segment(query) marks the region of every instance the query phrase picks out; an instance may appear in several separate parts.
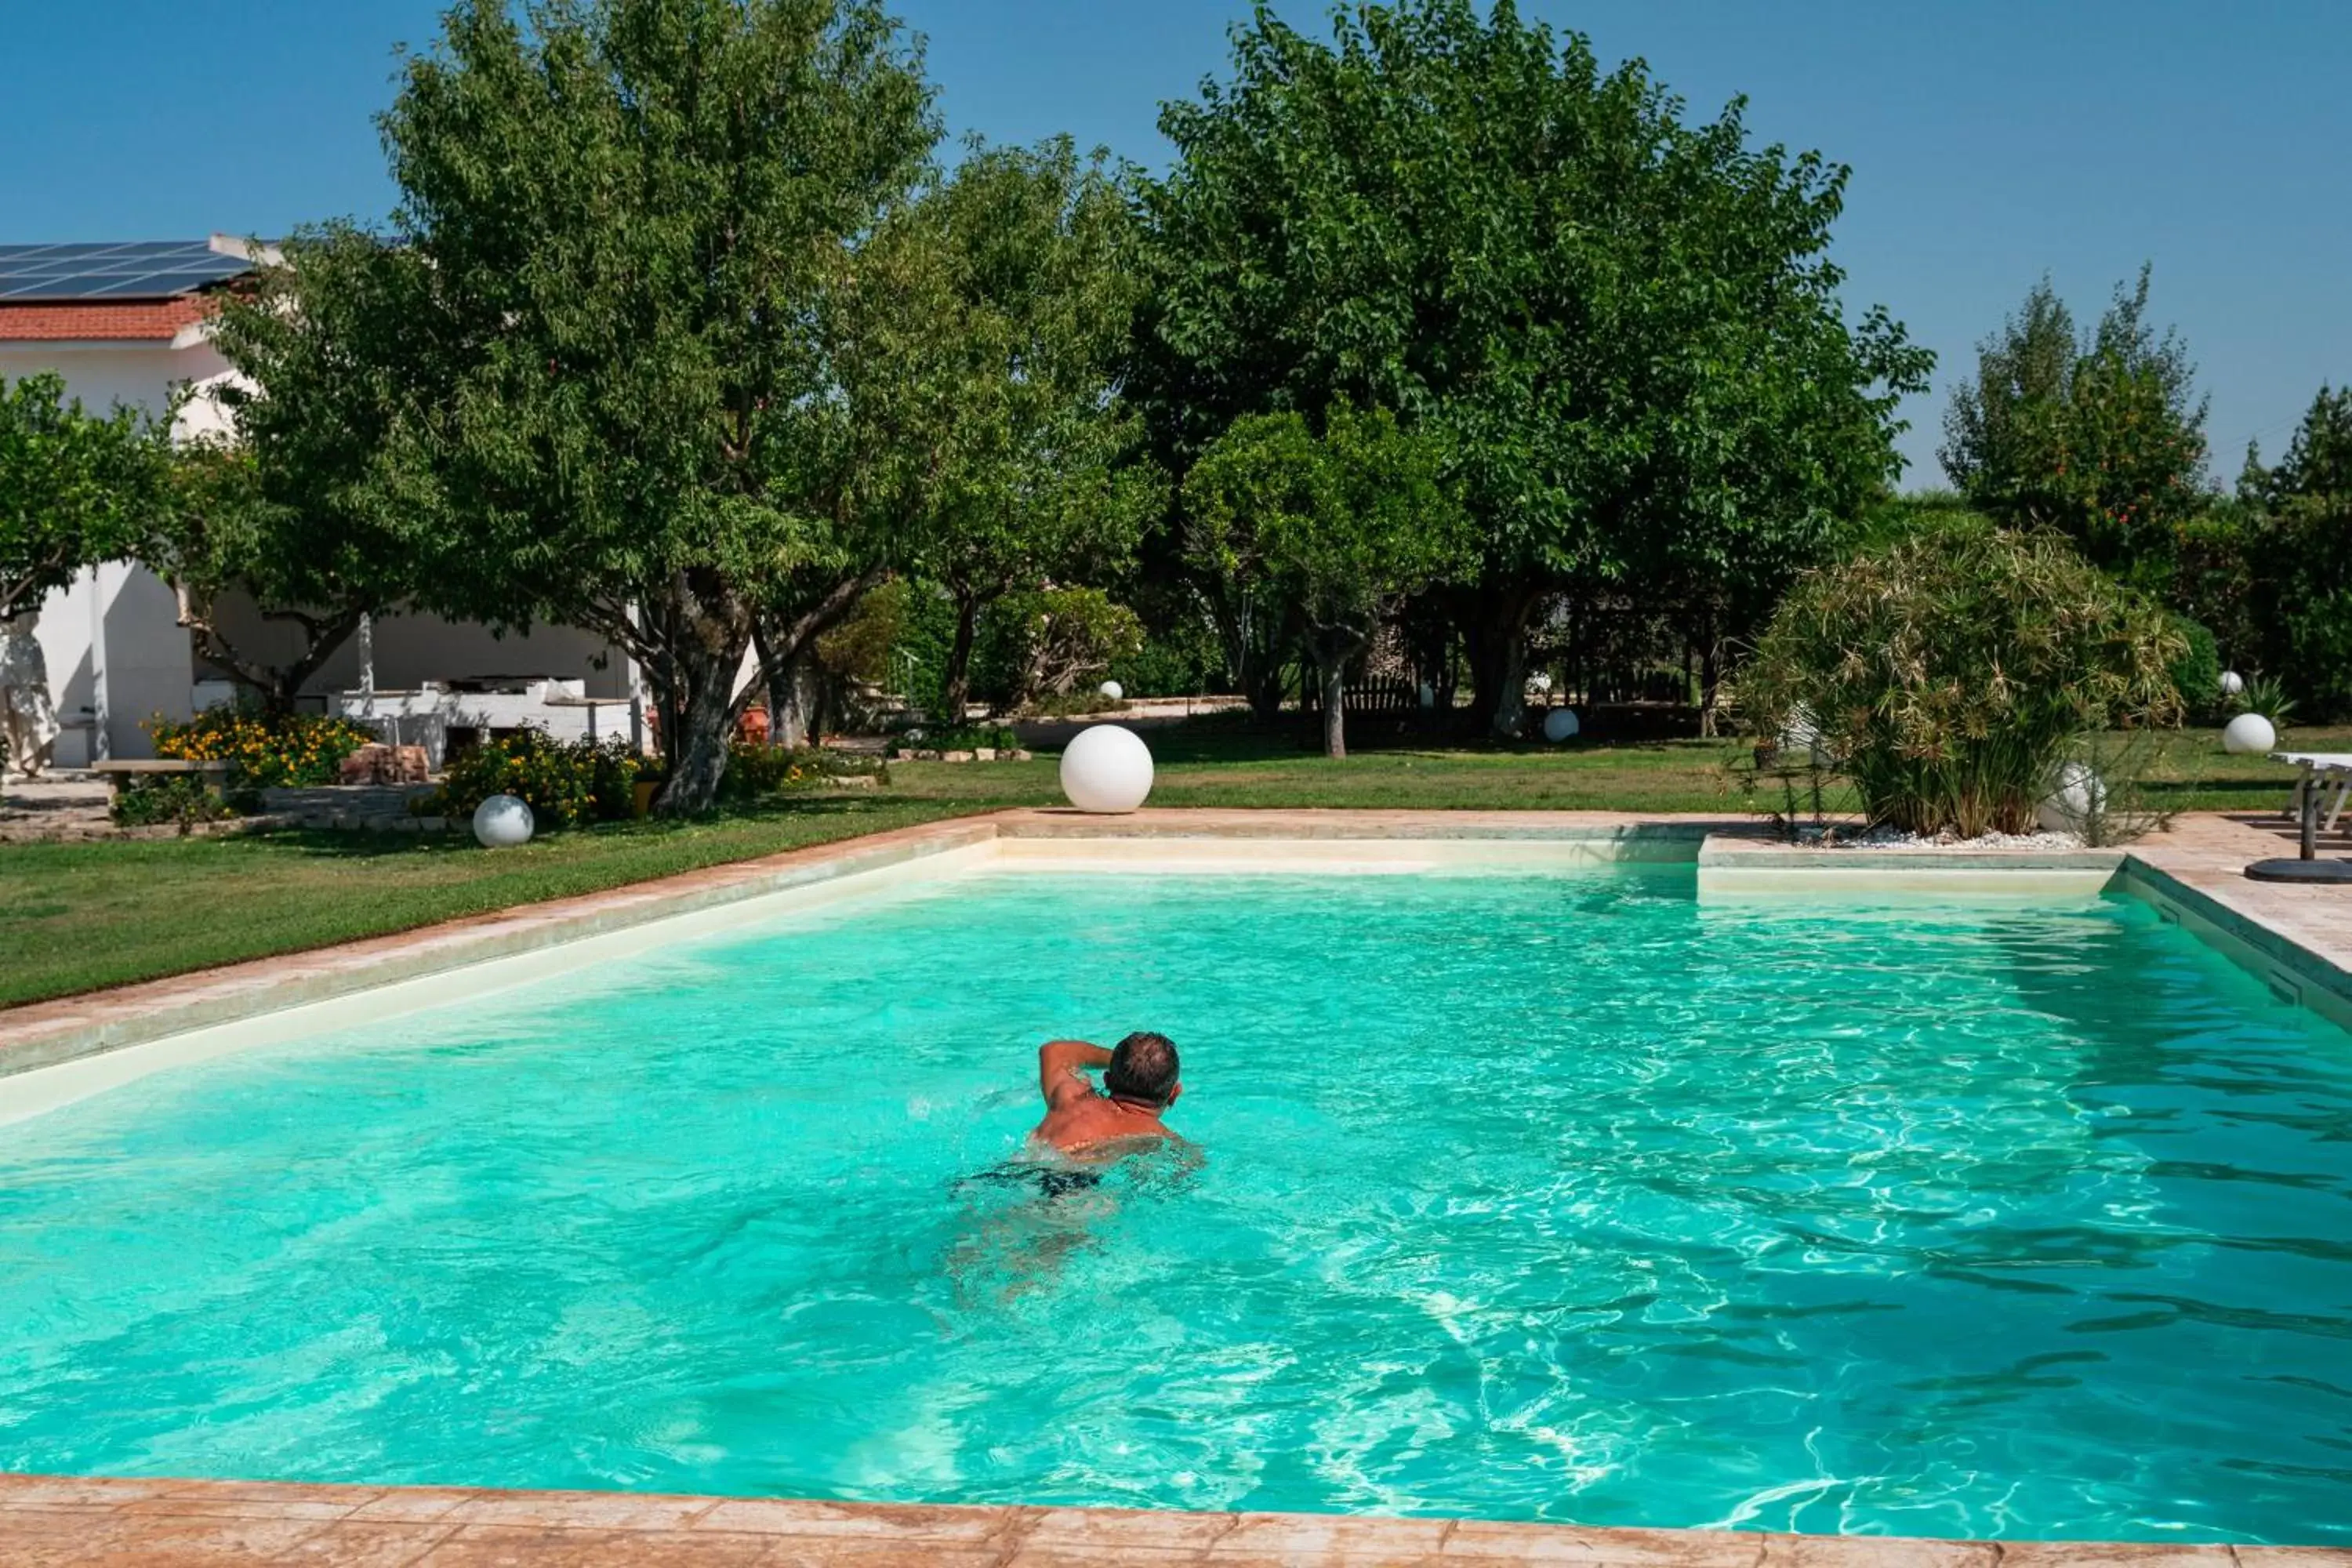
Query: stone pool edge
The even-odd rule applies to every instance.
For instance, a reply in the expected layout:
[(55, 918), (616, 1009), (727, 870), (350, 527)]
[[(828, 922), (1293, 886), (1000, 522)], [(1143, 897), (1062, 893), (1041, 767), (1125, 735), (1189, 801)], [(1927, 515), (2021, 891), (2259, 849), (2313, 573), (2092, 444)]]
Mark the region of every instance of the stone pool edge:
[(2352, 1568), (2352, 1549), (2058, 1542), (1987, 1542), (1558, 1525), (1373, 1516), (1161, 1511), (1030, 1506), (932, 1506), (684, 1496), (0, 1475), (0, 1561), (235, 1561), (419, 1568), (520, 1563), (694, 1563), (699, 1568), (793, 1564), (805, 1568), (1173, 1568), (1181, 1563), (1213, 1568), (1530, 1563), (1623, 1568)]
[(2245, 862), (2276, 852), (2276, 837), (2242, 819), (2201, 814), (2123, 850), (1825, 849), (1788, 846), (1750, 817), (1610, 812), (1180, 808), (1108, 817), (1055, 809), (1018, 808), (887, 832), (362, 940), (0, 1010), (0, 1078), (89, 1060), (119, 1049), (520, 956), (777, 894), (821, 892), (845, 878), (915, 868), (937, 856), (994, 846), (1015, 860), (1039, 860), (1063, 843), (1123, 841), (1120, 866), (1168, 868), (1205, 843), (1292, 844), (1321, 870), (1344, 871), (1412, 841), (1427, 858), (1442, 840), (1457, 847), (1440, 858), (1477, 865), (1508, 864), (1515, 847), (1549, 846), (1580, 861), (1697, 862), (1702, 900), (1878, 892), (2080, 897), (2119, 883), (2294, 1001), (2352, 1029), (2352, 902), (2338, 889), (2249, 882), (2239, 874)]

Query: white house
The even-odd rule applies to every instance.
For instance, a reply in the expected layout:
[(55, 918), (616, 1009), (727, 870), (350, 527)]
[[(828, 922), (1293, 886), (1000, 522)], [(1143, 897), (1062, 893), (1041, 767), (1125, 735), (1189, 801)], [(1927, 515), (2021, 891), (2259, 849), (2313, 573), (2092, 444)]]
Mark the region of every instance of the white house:
[[(234, 374), (210, 342), (209, 322), (222, 291), (268, 255), (246, 242), (217, 235), (202, 241), (0, 246), (0, 377), (13, 381), (44, 370), (61, 374), (73, 395), (98, 410), (120, 403), (162, 416), (178, 385), (215, 381)], [(637, 673), (626, 656), (594, 633), (562, 626), (494, 638), (485, 626), (406, 614), (378, 619), (319, 673), (307, 694), (321, 710), (343, 710), (374, 721), (388, 737), (427, 744), (436, 757), (449, 740), (536, 722), (559, 734), (629, 732)], [(196, 653), (166, 584), (141, 566), (111, 563), (44, 599), (38, 633), (63, 728), (54, 761), (62, 767), (153, 754), (143, 725), (154, 718), (180, 720), (234, 691)], [(213, 405), (198, 400), (183, 414), (179, 434), (205, 428), (219, 417)], [(257, 614), (229, 606), (226, 618), (257, 638), (268, 635)]]

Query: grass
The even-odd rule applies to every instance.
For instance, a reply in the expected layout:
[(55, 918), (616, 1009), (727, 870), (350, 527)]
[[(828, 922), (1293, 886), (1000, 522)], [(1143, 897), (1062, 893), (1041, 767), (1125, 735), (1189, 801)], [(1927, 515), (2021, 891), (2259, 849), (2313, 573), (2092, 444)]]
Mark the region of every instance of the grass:
[[(494, 857), (457, 839), (328, 834), (13, 846), (0, 849), (0, 1006), (352, 940), (1000, 806), (1058, 804), (1055, 759), (1043, 755), (1025, 763), (892, 763), (889, 786), (875, 795), (797, 797), (693, 824), (625, 824), (560, 835)], [(1289, 736), (1255, 733), (1222, 721), (1199, 721), (1150, 734), (1159, 766), (1152, 805), (1176, 806), (1624, 810), (1744, 814), (1729, 770), (1747, 752), (1745, 742), (1679, 741), (1565, 748), (1381, 745), (1336, 763), (1300, 751)], [(2210, 730), (2165, 736), (2146, 784), (2152, 804), (2169, 810), (2252, 810), (2283, 805), (2289, 775), (2263, 758), (2226, 757)], [(2352, 729), (2305, 729), (2286, 737), (2298, 749), (2352, 750)]]

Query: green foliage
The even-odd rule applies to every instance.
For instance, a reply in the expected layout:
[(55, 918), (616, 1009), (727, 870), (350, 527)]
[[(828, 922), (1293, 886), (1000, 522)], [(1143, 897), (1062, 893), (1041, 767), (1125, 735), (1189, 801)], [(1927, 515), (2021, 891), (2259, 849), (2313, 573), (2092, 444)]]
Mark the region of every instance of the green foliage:
[(411, 57), (382, 129), (401, 194), (393, 236), (420, 286), (415, 355), (382, 368), (408, 380), (401, 437), (415, 445), (441, 515), (462, 520), (461, 565), (425, 584), (428, 606), (516, 625), (542, 617), (596, 629), (631, 651), (652, 683), (670, 764), (662, 809), (695, 813), (711, 803), (726, 763), (734, 679), (759, 616), (803, 612), (798, 594), (854, 603), (866, 542), (910, 516), (903, 498), (926, 448), (877, 425), (863, 394), (889, 376), (887, 354), (860, 356), (843, 336), (869, 321), (851, 298), (871, 281), (857, 269), (857, 246), (910, 188), (937, 134), (917, 54), (875, 0), (555, 0), (522, 11), (499, 0), (457, 0), (435, 50)]
[[(1438, 438), (1481, 545), (1472, 652), (1486, 714), (1516, 708), (1516, 651), (1537, 596), (1641, 583), (1704, 601), (1735, 632), (1896, 471), (1895, 405), (1924, 384), (1932, 359), (1877, 309), (1849, 325), (1827, 249), (1846, 174), (1816, 156), (1751, 146), (1737, 104), (1717, 123), (1694, 126), (1638, 60), (1604, 75), (1588, 38), (1528, 24), (1515, 7), (1453, 0), (1340, 7), (1329, 46), (1297, 33), (1264, 6), (1235, 31), (1233, 79), (1161, 111), (1175, 163), (1142, 193), (1153, 289), (1143, 309), (1130, 392), (1148, 410), (1158, 448), (1181, 472), (1239, 417), (1287, 411), (1316, 415), (1339, 399), (1389, 411)], [(1243, 606), (1227, 602), (1219, 613), (1236, 631)]]
[(234, 818), (238, 814), (206, 780), (193, 775), (174, 774), (139, 779), (115, 795), (109, 806), (109, 817), (118, 826), (128, 827), (176, 825), (184, 836), (195, 825)]
[(2324, 386), (2305, 416), (2278, 467), (2265, 470), (2252, 453), (2242, 489), (2262, 516), (2253, 567), (2265, 584), (2257, 602), (2277, 641), (2265, 665), (2293, 682), (2296, 693), (2326, 714), (2352, 710), (2352, 387), (2335, 391)]
[(845, 777), (887, 778), (887, 769), (876, 759), (848, 756), (816, 747), (796, 748), (772, 747), (738, 741), (731, 743), (732, 756), (721, 787), (721, 799), (733, 802), (747, 802), (797, 790), (821, 788)]
[(903, 579), (892, 579), (863, 593), (850, 615), (817, 639), (818, 662), (830, 674), (841, 679), (887, 686), (896, 676), (890, 655), (906, 630), (911, 588)]
[(2283, 682), (2272, 677), (2255, 676), (2248, 679), (2234, 705), (2238, 711), (2258, 714), (2269, 720), (2276, 730), (2284, 731), (2294, 714), (2295, 707)]
[[(423, 277), (415, 262), (366, 236), (341, 229), (289, 240), (282, 263), (262, 269), (251, 292), (231, 294), (214, 325), (214, 342), (243, 377), (205, 394), (235, 420), (235, 443), (211, 437), (186, 445), (174, 456), (167, 494), (140, 558), (175, 590), (180, 623), (191, 630), (203, 655), (280, 710), (289, 710), (305, 683), (348, 641), (365, 615), (383, 615), (431, 582), (471, 569), (469, 548), (434, 528), (430, 505), (420, 501), (402, 427), (402, 397), (428, 349), (415, 337), (425, 321)], [(215, 610), (222, 595), (233, 588), (249, 595), (273, 627), (272, 648), (237, 643)]]
[(949, 726), (928, 724), (908, 729), (897, 739), (893, 753), (902, 757), (914, 751), (933, 752), (982, 749), (1012, 750), (1021, 745), (1016, 731), (1009, 725), (982, 723)]
[(468, 818), (483, 801), (495, 795), (512, 795), (529, 804), (540, 829), (561, 829), (597, 820), (618, 820), (634, 815), (634, 785), (645, 769), (644, 759), (623, 740), (557, 742), (541, 730), (525, 729), (509, 736), (490, 739), (448, 762), (437, 799), (430, 802), (430, 814)]
[(1918, 833), (2026, 832), (2056, 772), (2084, 733), (2110, 725), (2168, 722), (2179, 708), (2168, 670), (2185, 653), (2185, 641), (2154, 605), (2085, 563), (2055, 534), (1957, 529), (1920, 534), (1808, 574), (1785, 601), (1764, 636), (1740, 692), (1749, 720), (1769, 738), (1808, 725), (1859, 792), (1871, 819)]
[(1443, 450), (1429, 435), (1404, 430), (1386, 409), (1359, 416), (1343, 401), (1329, 409), (1319, 438), (1297, 413), (1245, 416), (1208, 447), (1187, 479), (1188, 552), (1195, 566), (1214, 578), (1269, 594), (1295, 613), (1324, 681), (1327, 751), (1344, 754), (1337, 697), (1345, 668), (1403, 597), (1469, 568), (1474, 550), (1465, 518), (1439, 479)]
[(1133, 657), (1143, 646), (1143, 625), (1133, 610), (1112, 600), (1104, 590), (1084, 587), (1034, 589), (1005, 599), (1002, 619), (1013, 670), (1015, 702), (1022, 705), (1068, 693), (1084, 683), (1096, 682), (1117, 659)]
[(219, 706), (199, 712), (185, 723), (158, 721), (147, 725), (157, 756), (168, 759), (228, 761), (236, 763), (238, 781), (246, 788), (316, 786), (339, 783), (341, 763), (362, 746), (376, 742), (377, 736), (366, 727), (341, 718), (262, 710), (242, 704)]
[(959, 713), (965, 697), (980, 611), (1006, 594), (1059, 577), (1095, 579), (1127, 563), (1148, 521), (1165, 509), (1157, 470), (1131, 460), (1138, 422), (1116, 395), (1115, 370), (1138, 298), (1127, 195), (1107, 172), (1103, 154), (1082, 165), (1066, 136), (1029, 150), (971, 145), (962, 162), (885, 230), (878, 246), (906, 252), (914, 297), (908, 301), (933, 351), (916, 362), (927, 389), (940, 400), (936, 471), (918, 545), (925, 579), (946, 590), (958, 612), (943, 679), (942, 710)]
[(2168, 672), (2188, 717), (2214, 711), (2221, 704), (2221, 679), (2222, 669), (2216, 639), (2211, 631), (2193, 619), (2177, 614), (2169, 616), (2172, 627), (2181, 639), (2182, 653), (2171, 662)]
[(67, 584), (81, 567), (131, 556), (142, 542), (155, 499), (161, 492), (166, 442), (162, 433), (136, 411), (119, 406), (106, 416), (88, 415), (78, 399), (68, 398), (62, 376), (45, 371), (10, 384), (0, 376), (0, 621), (37, 607), (44, 594)]
[(1957, 389), (1946, 417), (1942, 465), (1968, 500), (2009, 526), (2052, 528), (2066, 535), (2095, 563), (2151, 582), (2162, 581), (2176, 530), (2205, 506), (2205, 403), (2193, 395), (2193, 367), (2177, 333), (2158, 337), (2147, 320), (2150, 272), (2144, 268), (2134, 289), (2119, 288), (2095, 331), (2078, 339), (2072, 316), (2045, 279), (2030, 291), (2021, 312), (1979, 345), (1978, 374)]

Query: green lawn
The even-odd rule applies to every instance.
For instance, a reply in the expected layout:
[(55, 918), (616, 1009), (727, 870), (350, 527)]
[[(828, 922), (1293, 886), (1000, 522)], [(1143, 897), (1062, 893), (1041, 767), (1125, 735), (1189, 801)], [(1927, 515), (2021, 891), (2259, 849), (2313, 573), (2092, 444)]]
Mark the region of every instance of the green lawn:
[[(698, 824), (629, 824), (553, 836), (522, 849), (491, 856), (465, 840), (316, 834), (0, 847), (0, 1006), (372, 935), (999, 806), (1057, 803), (1055, 759), (1043, 755), (1026, 763), (893, 763), (889, 785), (875, 795), (798, 798)], [(1288, 737), (1255, 734), (1219, 720), (1151, 732), (1159, 766), (1153, 805), (1175, 806), (1644, 810), (1739, 814), (1746, 809), (1729, 772), (1747, 749), (1741, 742), (1685, 741), (1562, 749), (1381, 746), (1337, 763), (1300, 752)], [(2210, 731), (2168, 737), (2149, 777), (2151, 796), (2171, 809), (2253, 809), (2284, 803), (2286, 771), (2263, 760), (2223, 756)], [(2313, 750), (2352, 750), (2352, 730), (2297, 730), (2290, 743)]]

